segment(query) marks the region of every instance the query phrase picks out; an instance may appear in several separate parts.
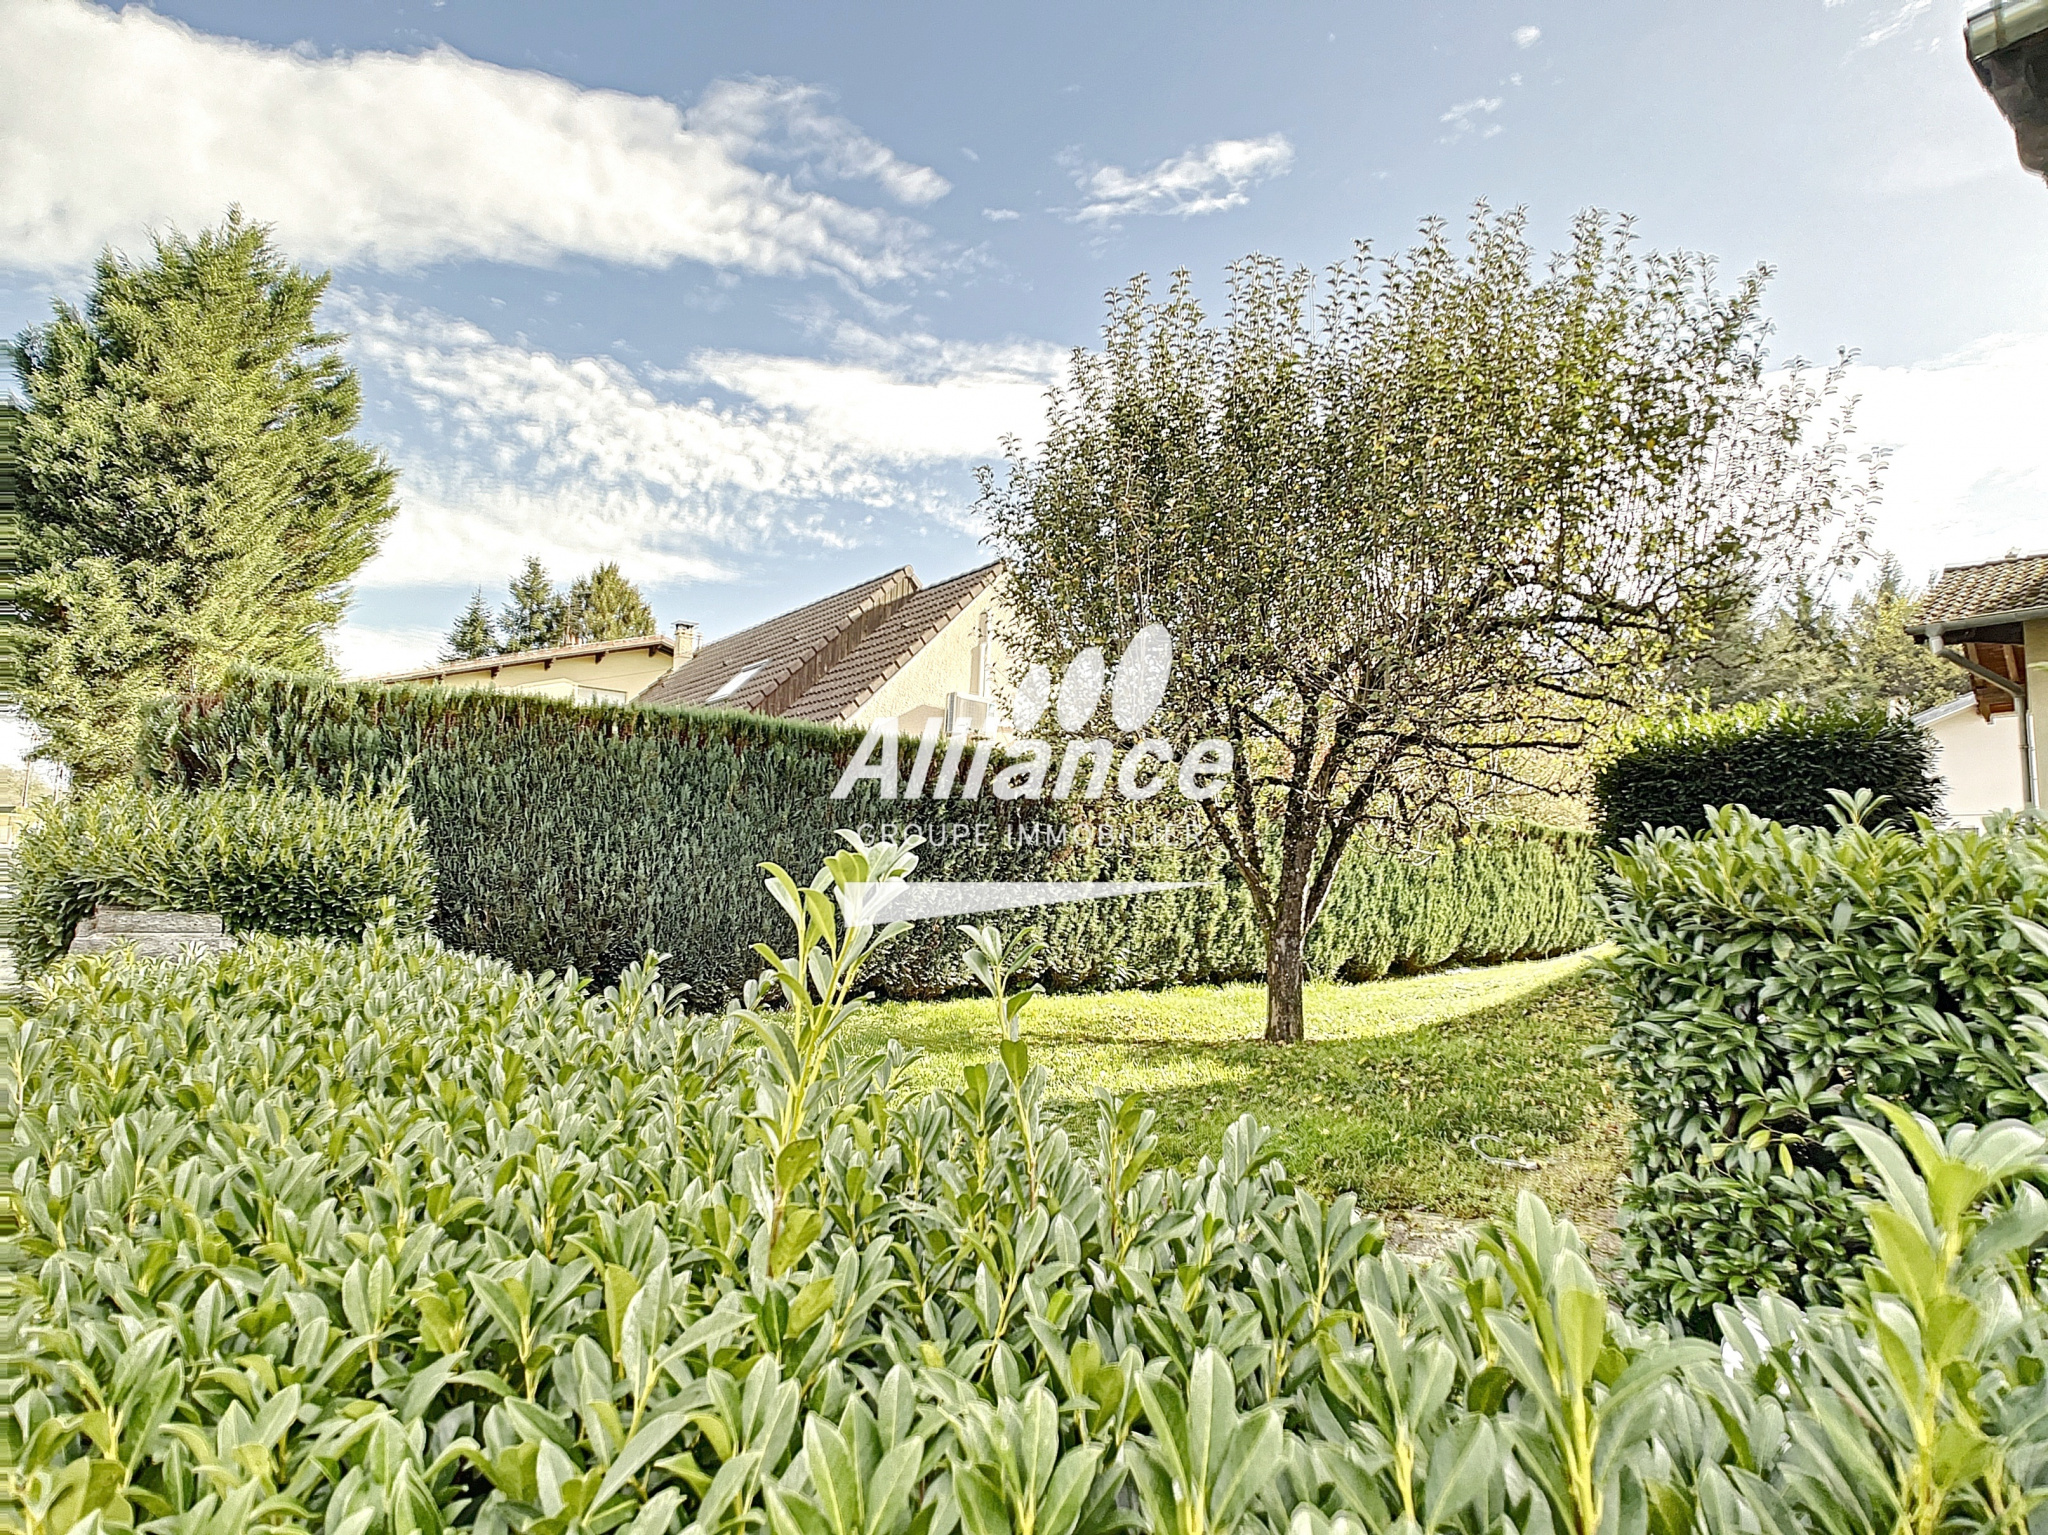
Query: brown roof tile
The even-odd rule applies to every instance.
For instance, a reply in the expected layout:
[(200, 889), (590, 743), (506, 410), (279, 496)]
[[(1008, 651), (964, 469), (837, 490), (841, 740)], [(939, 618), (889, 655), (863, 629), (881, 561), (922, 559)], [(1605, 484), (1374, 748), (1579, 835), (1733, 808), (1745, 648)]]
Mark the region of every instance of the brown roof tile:
[(842, 721), (857, 710), (979, 595), (1001, 573), (1000, 561), (925, 588), (907, 566), (711, 644), (639, 697), (639, 704), (724, 707), (819, 723)]
[(774, 713), (780, 711), (765, 707), (780, 686), (800, 676), (807, 663), (815, 661), (849, 628), (881, 606), (920, 589), (913, 568), (905, 566), (707, 645), (638, 698), (641, 704), (711, 706)]
[(1951, 625), (1975, 619), (2048, 608), (2048, 552), (1946, 568), (1924, 600), (1920, 622), (1929, 625)]
[(784, 717), (823, 724), (847, 719), (978, 597), (1002, 573), (999, 561), (918, 591), (891, 604), (882, 620), (781, 712)]

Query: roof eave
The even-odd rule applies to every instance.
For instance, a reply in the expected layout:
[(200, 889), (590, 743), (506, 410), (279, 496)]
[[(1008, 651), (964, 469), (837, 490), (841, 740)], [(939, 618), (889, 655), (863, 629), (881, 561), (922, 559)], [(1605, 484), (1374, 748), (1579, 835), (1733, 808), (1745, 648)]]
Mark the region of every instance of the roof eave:
[(441, 681), (448, 677), (495, 671), (507, 666), (536, 665), (558, 661), (599, 658), (615, 652), (644, 649), (650, 652), (666, 648), (673, 656), (673, 640), (652, 636), (637, 636), (615, 641), (594, 642), (586, 646), (574, 646), (535, 651), (503, 653), (455, 665), (418, 669), (396, 674), (386, 674), (364, 679), (374, 684), (391, 685), (422, 681)]
[(1967, 692), (1940, 704), (1936, 704), (1912, 714), (1910, 718), (1913, 723), (1924, 727), (1976, 707), (1976, 693)]
[(1961, 629), (2048, 619), (2048, 606), (2037, 606), (2028, 608), (1961, 617), (1906, 626), (1908, 631), (1926, 637)]
[(853, 700), (834, 717), (834, 723), (847, 724), (921, 651), (932, 643), (964, 615), (985, 592), (1008, 571), (1005, 562), (1000, 560), (951, 579), (955, 581), (978, 575), (984, 578), (967, 589), (964, 595), (923, 631), (913, 644), (900, 651), (884, 670), (859, 690)]
[(1975, 9), (1966, 16), (1965, 27), (1966, 51), (1973, 62), (2016, 47), (2048, 31), (2048, 15), (2035, 6), (2020, 5), (2009, 8), (2020, 13), (2016, 23), (2008, 23), (2006, 0)]

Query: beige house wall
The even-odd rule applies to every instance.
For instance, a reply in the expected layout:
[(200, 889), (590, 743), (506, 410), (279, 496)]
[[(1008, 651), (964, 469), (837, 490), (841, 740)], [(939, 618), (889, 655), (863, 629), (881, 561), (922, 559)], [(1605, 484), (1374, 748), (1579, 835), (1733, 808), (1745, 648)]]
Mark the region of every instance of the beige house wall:
[(995, 585), (981, 593), (844, 723), (863, 730), (877, 721), (894, 718), (901, 733), (917, 734), (928, 718), (943, 717), (950, 693), (988, 698), (992, 675), (1001, 674), (1000, 643), (993, 638), (990, 616), (999, 594)]
[(432, 685), (446, 688), (528, 693), (586, 703), (627, 703), (670, 671), (670, 657), (665, 651), (649, 656), (645, 650), (611, 651), (600, 657), (582, 656), (557, 659), (550, 663), (525, 662), (451, 673), (439, 678), (420, 679), (415, 685)]
[(2021, 802), (2021, 760), (2017, 713), (1994, 714), (1988, 721), (1972, 706), (1935, 720), (1927, 727), (1937, 746), (1936, 770), (1944, 781), (1942, 813), (1949, 822), (1975, 826), (1990, 812), (2017, 808)]

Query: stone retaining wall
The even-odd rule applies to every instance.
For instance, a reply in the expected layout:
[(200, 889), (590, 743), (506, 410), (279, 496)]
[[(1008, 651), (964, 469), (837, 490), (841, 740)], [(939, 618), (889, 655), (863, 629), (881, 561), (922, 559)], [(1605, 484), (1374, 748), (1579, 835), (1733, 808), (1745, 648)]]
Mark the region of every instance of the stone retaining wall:
[(148, 911), (102, 906), (78, 925), (69, 952), (74, 956), (104, 953), (118, 946), (128, 946), (140, 955), (156, 957), (186, 957), (199, 953), (218, 953), (234, 947), (234, 939), (224, 933), (221, 916), (210, 914)]

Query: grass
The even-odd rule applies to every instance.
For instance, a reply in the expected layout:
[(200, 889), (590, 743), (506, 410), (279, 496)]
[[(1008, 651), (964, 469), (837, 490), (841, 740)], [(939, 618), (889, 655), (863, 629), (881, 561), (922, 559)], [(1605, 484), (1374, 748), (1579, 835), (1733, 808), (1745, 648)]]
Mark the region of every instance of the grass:
[[(1516, 1190), (1528, 1185), (1576, 1220), (1597, 1220), (1613, 1205), (1625, 1124), (1604, 1072), (1584, 1055), (1608, 1034), (1612, 1009), (1586, 955), (1355, 984), (1311, 984), (1305, 1000), (1307, 1042), (1290, 1048), (1263, 1044), (1264, 991), (1254, 985), (1044, 996), (1025, 1010), (1021, 1027), (1035, 1062), (1048, 1067), (1057, 1109), (1084, 1112), (1097, 1089), (1144, 1093), (1157, 1111), (1162, 1150), (1183, 1164), (1216, 1150), (1226, 1126), (1247, 1111), (1278, 1131), (1275, 1150), (1300, 1182), (1325, 1193), (1352, 1189), (1365, 1207), (1464, 1219), (1511, 1213)], [(859, 1015), (856, 1030), (868, 1041), (893, 1035), (925, 1052), (912, 1077), (923, 1085), (957, 1085), (962, 1066), (994, 1056), (995, 1021), (986, 998), (879, 1005)], [(1471, 1144), (1482, 1133), (1503, 1138), (1482, 1143), (1490, 1155), (1540, 1161), (1534, 1173), (1488, 1164)]]

